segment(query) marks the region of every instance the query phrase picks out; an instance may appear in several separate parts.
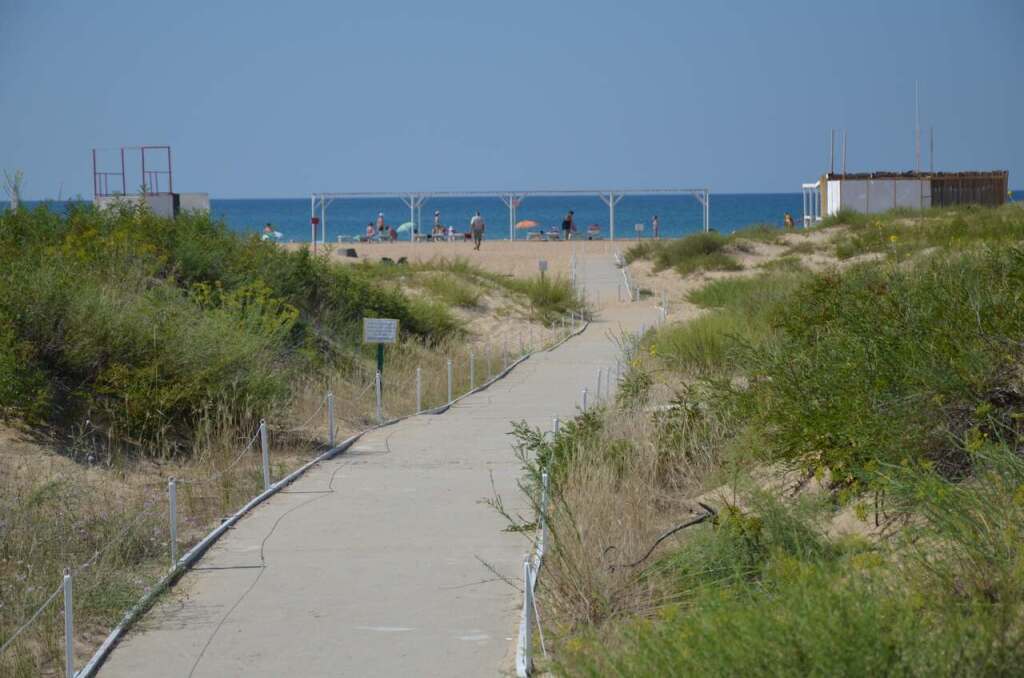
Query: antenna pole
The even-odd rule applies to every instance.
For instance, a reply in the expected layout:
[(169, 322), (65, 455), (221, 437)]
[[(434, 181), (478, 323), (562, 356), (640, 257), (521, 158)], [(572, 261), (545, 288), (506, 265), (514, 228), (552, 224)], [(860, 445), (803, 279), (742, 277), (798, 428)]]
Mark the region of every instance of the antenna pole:
[(841, 165), (842, 173), (845, 179), (846, 171), (847, 145), (847, 131), (845, 128), (843, 131), (842, 146), (842, 150)]
[(835, 147), (835, 131), (836, 131), (833, 127), (830, 131), (830, 174), (834, 174)]
[(929, 169), (930, 173), (934, 173), (934, 128), (930, 126), (929, 135)]
[(920, 132), (919, 109), (919, 90), (918, 81), (915, 79), (915, 168), (917, 172), (920, 172), (921, 166), (920, 157), (921, 153)]

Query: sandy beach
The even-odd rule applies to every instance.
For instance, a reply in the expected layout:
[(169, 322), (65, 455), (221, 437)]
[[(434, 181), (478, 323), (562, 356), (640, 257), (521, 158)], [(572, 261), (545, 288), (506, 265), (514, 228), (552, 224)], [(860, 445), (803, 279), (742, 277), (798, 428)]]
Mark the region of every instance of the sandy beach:
[[(332, 261), (351, 263), (362, 261), (378, 261), (386, 257), (396, 261), (404, 256), (411, 262), (422, 262), (437, 258), (464, 258), (489, 271), (522, 277), (535, 276), (538, 272), (539, 261), (547, 260), (549, 273), (568, 275), (572, 254), (579, 256), (606, 254), (610, 255), (617, 249), (623, 253), (633, 241), (618, 240), (614, 242), (599, 240), (556, 241), (552, 242), (519, 240), (515, 241), (499, 240), (485, 241), (480, 250), (475, 252), (471, 241), (411, 243), (407, 241), (388, 243), (329, 244), (318, 246), (318, 252), (328, 251)], [(282, 246), (292, 249), (308, 248), (308, 244), (290, 243)], [(354, 249), (358, 257), (345, 256), (348, 249)]]

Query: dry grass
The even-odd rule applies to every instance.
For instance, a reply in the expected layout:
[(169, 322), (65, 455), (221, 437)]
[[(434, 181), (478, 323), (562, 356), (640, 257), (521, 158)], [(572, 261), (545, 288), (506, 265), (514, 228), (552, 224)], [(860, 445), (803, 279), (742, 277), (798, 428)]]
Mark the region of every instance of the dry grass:
[[(80, 566), (102, 551), (93, 564), (75, 574), (76, 653), (78, 667), (86, 661), (121, 615), (158, 581), (170, 565), (167, 479), (178, 478), (178, 556), (263, 489), (260, 446), (256, 435), (259, 416), (248, 412), (244, 426), (214, 412), (208, 419), (186, 459), (117, 458), (86, 447), (97, 442), (86, 435), (68, 442), (69, 455), (59, 454), (60, 441), (32, 439), (6, 428), (0, 443), (0, 643), (4, 641), (60, 583), (63, 568)], [(279, 479), (327, 448), (326, 392), (331, 389), (335, 396), (337, 440), (376, 423), (373, 358), (368, 358), (302, 381), (291, 404), (279, 413), (267, 413), (272, 480)], [(468, 352), (474, 351), (476, 387), (492, 377), (523, 352), (553, 344), (562, 335), (556, 331), (541, 337), (538, 331), (533, 347), (524, 334), (522, 344), (495, 345), (448, 342), (432, 346), (410, 341), (387, 349), (383, 397), (385, 418), (415, 414), (415, 382), (417, 366), (421, 371), (424, 410), (447, 402), (447, 359), (453, 360), (453, 395), (469, 391)], [(59, 596), (36, 622), (0, 658), (0, 676), (58, 675), (63, 659), (61, 602)]]

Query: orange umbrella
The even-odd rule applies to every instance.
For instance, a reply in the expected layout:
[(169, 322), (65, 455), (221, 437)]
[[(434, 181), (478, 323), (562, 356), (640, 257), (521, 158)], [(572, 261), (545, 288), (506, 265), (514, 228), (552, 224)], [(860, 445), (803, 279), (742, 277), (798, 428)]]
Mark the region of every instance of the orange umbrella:
[(523, 220), (518, 222), (514, 227), (518, 230), (524, 230), (529, 229), (540, 226), (540, 223), (533, 220)]

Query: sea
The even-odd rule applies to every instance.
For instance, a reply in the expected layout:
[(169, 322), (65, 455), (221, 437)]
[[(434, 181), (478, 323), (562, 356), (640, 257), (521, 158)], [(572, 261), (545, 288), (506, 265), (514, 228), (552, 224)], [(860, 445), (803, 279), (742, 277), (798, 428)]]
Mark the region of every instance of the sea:
[[(427, 199), (414, 216), (398, 197), (377, 199), (339, 198), (330, 203), (325, 213), (326, 233), (319, 236), (330, 243), (361, 235), (382, 211), (386, 222), (397, 227), (413, 219), (422, 226), (421, 231), (428, 232), (433, 222), (434, 211), (439, 210), (442, 224), (452, 225), (460, 232), (467, 230), (470, 219), (478, 210), (487, 223), (487, 239), (509, 239), (509, 210), (498, 197), (444, 198)], [(261, 233), (267, 223), (280, 234), (283, 242), (306, 242), (311, 238), (310, 198), (223, 199), (211, 198), (211, 214), (238, 233)], [(703, 207), (694, 196), (682, 195), (626, 196), (615, 206), (616, 238), (629, 239), (652, 237), (651, 220), (658, 216), (661, 237), (679, 237), (702, 230)], [(763, 224), (781, 228), (787, 211), (799, 225), (802, 215), (802, 193), (712, 193), (710, 199), (710, 228), (724, 234), (752, 225)], [(594, 224), (603, 238), (608, 238), (609, 208), (596, 196), (526, 196), (517, 207), (517, 221), (534, 220), (545, 230), (559, 227), (568, 210), (573, 210), (578, 232), (584, 234)], [(50, 209), (63, 210), (65, 202), (44, 201)], [(1014, 201), (1024, 200), (1024, 191), (1013, 191)], [(514, 232), (515, 239), (526, 239), (528, 230)], [(26, 201), (26, 206), (32, 208), (41, 201)], [(0, 210), (8, 205), (0, 201)]]

